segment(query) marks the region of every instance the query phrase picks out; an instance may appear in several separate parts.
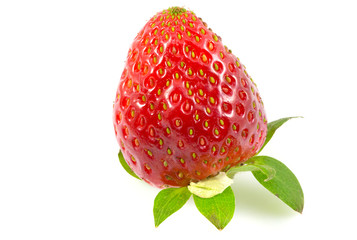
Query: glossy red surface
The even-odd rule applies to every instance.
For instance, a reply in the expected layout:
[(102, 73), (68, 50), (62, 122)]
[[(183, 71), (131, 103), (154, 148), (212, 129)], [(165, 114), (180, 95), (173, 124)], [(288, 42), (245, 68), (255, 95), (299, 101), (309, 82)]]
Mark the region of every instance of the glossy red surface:
[(159, 188), (187, 186), (191, 181), (199, 181), (246, 160), (255, 154), (260, 148), (265, 140), (267, 125), (264, 108), (256, 86), (239, 60), (222, 44), (220, 39), (197, 17), (188, 11), (178, 15), (160, 12), (151, 19), (137, 35), (128, 53), (126, 65), (121, 77), (114, 105), (114, 126), (117, 139), (128, 164), (140, 178)]

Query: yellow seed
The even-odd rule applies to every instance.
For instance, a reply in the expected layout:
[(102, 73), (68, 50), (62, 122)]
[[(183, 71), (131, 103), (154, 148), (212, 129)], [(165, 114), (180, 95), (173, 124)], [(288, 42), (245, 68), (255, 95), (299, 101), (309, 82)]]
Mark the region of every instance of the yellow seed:
[(188, 90), (190, 87), (189, 83), (190, 82), (186, 81), (185, 85)]
[(204, 74), (203, 70), (201, 69), (200, 68), (199, 72), (202, 77)]
[(213, 85), (215, 83), (215, 79), (211, 76), (210, 79), (210, 81)]
[(204, 96), (202, 95), (204, 94), (202, 89), (199, 89), (198, 91), (200, 96)]
[(183, 158), (180, 158), (180, 161), (183, 165), (185, 162)]
[(178, 118), (175, 122), (175, 124), (178, 128), (181, 124), (180, 119), (179, 121)]
[(228, 83), (231, 83), (231, 78), (228, 76), (225, 77), (225, 78)]
[(196, 42), (199, 42), (200, 40), (200, 39), (197, 35), (195, 38)]
[(203, 29), (201, 29), (201, 33), (204, 34), (205, 34), (205, 30)]
[(148, 149), (147, 153), (149, 156), (153, 156), (152, 152), (149, 150)]
[(208, 107), (207, 106), (206, 110), (209, 115), (211, 112), (210, 108)]
[(202, 60), (203, 62), (207, 62), (207, 57), (204, 53), (202, 56)]
[(179, 79), (179, 77), (180, 77), (178, 73), (176, 71), (175, 76), (176, 77), (174, 78)]
[(199, 120), (199, 116), (196, 112), (195, 117), (196, 118), (194, 119)]
[(218, 71), (219, 69), (218, 65), (215, 63), (214, 66), (215, 70)]
[(213, 51), (212, 50), (214, 49), (213, 43), (211, 42), (209, 42), (208, 46), (209, 50)]
[(213, 37), (214, 41), (218, 42), (216, 41), (218, 41), (218, 37), (214, 34)]
[(224, 121), (221, 119), (219, 121), (221, 126), (222, 125), (223, 126), (224, 125)]
[(168, 147), (167, 152), (170, 156), (172, 153), (171, 149), (169, 148)]
[(193, 50), (191, 53), (192, 58), (195, 58), (195, 54)]
[(215, 129), (214, 131), (215, 135), (219, 135), (219, 133), (218, 129)]
[(188, 71), (188, 75), (192, 76), (191, 75), (193, 74), (191, 68), (189, 68)]
[(170, 134), (171, 132), (170, 128), (167, 127), (166, 130), (167, 134)]
[(209, 126), (208, 121), (204, 121), (206, 122), (204, 124), (206, 128)]
[(193, 129), (189, 129), (189, 135), (193, 135)]
[(215, 99), (212, 97), (209, 98), (210, 103), (214, 104), (215, 103)]
[(162, 118), (161, 113), (158, 113), (158, 120), (160, 120), (161, 122)]

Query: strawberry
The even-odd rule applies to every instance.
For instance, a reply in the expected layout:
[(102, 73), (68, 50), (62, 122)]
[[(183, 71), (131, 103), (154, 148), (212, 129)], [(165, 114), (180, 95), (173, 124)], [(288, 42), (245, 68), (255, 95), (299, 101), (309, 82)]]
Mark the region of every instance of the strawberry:
[(157, 14), (149, 20), (136, 37), (129, 50), (125, 67), (121, 77), (114, 104), (113, 118), (115, 133), (127, 164), (141, 179), (158, 188), (181, 187), (217, 174), (245, 161), (257, 153), (265, 141), (267, 130), (267, 122), (262, 100), (255, 84), (238, 58), (234, 56), (228, 48), (222, 44), (221, 39), (199, 18), (193, 12), (177, 7), (172, 7)]

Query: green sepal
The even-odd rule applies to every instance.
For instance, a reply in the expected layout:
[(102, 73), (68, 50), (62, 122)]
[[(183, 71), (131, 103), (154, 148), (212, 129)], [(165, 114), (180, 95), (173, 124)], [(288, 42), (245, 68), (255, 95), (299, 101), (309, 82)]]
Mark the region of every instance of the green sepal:
[(263, 165), (268, 166), (276, 170), (275, 177), (266, 182), (266, 174), (261, 171), (252, 171), (253, 175), (257, 179), (259, 183), (285, 203), (294, 210), (300, 213), (302, 213), (304, 205), (304, 197), (302, 189), (300, 184), (298, 180), (291, 170), (285, 165), (281, 162), (271, 157), (265, 156), (256, 156), (249, 159), (250, 164), (255, 165)]
[(257, 154), (259, 154), (265, 146), (270, 140), (278, 128), (282, 126), (284, 123), (293, 118), (301, 118), (299, 117), (289, 117), (285, 118), (282, 118), (268, 123), (267, 126), (267, 133), (265, 141), (261, 148), (258, 152)]
[(121, 151), (119, 151), (118, 155), (119, 161), (124, 169), (125, 169), (127, 173), (128, 173), (132, 176), (140, 180), (141, 180), (133, 171), (130, 167), (125, 160), (123, 155)]
[(186, 188), (188, 187), (184, 187), (180, 188), (169, 188), (161, 190), (156, 197), (154, 201), (154, 206), (153, 211), (154, 215), (155, 227), (158, 227), (164, 220), (184, 206), (185, 203), (187, 202), (191, 195), (191, 192)]
[(251, 172), (256, 171), (261, 171), (266, 177), (264, 181), (268, 181), (274, 178), (274, 177), (276, 173), (275, 169), (270, 166), (266, 165), (259, 164), (259, 162), (251, 162), (249, 158), (248, 162), (247, 160), (244, 165), (236, 166), (229, 169), (226, 173), (227, 176), (231, 178), (233, 178), (236, 173), (240, 172), (251, 171)]
[(200, 213), (206, 217), (217, 229), (221, 230), (229, 223), (232, 218), (234, 214), (235, 208), (235, 197), (231, 187), (227, 187), (222, 193), (210, 198), (203, 198), (193, 195), (193, 198), (196, 206)]

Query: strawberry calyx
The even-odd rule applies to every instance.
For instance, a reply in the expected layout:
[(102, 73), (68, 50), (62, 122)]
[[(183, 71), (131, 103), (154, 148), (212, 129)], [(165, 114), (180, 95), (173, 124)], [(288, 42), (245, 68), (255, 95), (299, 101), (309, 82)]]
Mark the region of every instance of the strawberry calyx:
[[(155, 226), (158, 227), (164, 220), (182, 207), (189, 199), (192, 194), (197, 209), (218, 229), (222, 230), (232, 219), (235, 208), (234, 194), (230, 185), (233, 183), (234, 177), (238, 172), (251, 171), (258, 182), (295, 211), (302, 213), (304, 204), (304, 197), (302, 189), (299, 182), (293, 173), (281, 162), (271, 157), (255, 155), (243, 163), (230, 168), (225, 172), (221, 172), (215, 176), (204, 179), (198, 182), (191, 182), (188, 186), (177, 188), (168, 188), (161, 190), (154, 200), (154, 212)], [(264, 146), (270, 141), (276, 130), (289, 120), (296, 117), (284, 118), (268, 123), (267, 139), (265, 141)], [(122, 154), (119, 152), (119, 160), (125, 170), (134, 177), (138, 178), (126, 163)]]

